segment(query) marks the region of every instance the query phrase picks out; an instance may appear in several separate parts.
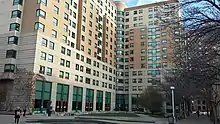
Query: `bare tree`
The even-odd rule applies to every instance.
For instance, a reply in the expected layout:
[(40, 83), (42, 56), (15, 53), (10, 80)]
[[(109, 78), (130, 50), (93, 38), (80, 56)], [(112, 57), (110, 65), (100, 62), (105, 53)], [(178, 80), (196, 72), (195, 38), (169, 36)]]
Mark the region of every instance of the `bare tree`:
[(26, 108), (28, 111), (33, 105), (33, 97), (35, 90), (35, 81), (36, 83), (35, 75), (34, 73), (25, 69), (16, 69), (16, 72), (14, 74), (13, 84), (11, 90), (10, 92), (9, 90), (5, 103), (6, 101), (6, 109), (7, 111), (11, 111), (16, 107)]
[[(158, 18), (159, 18), (161, 22), (161, 26), (165, 29), (170, 31), (171, 41), (170, 46), (174, 51), (170, 60), (174, 64), (175, 72), (169, 72), (165, 71), (165, 79), (167, 85), (174, 85), (179, 94), (188, 98), (196, 94), (201, 94), (201, 91), (210, 103), (210, 109), (214, 111), (212, 111), (214, 119), (213, 119), (216, 124), (217, 113), (216, 108), (219, 104), (220, 100), (219, 89), (217, 88), (220, 81), (220, 30), (220, 0), (179, 0), (180, 4), (175, 6), (171, 6), (165, 5), (161, 7), (158, 13), (159, 14)], [(167, 7), (173, 7), (167, 10), (166, 9)], [(178, 16), (180, 12), (182, 16)], [(215, 87), (215, 89), (212, 88)]]

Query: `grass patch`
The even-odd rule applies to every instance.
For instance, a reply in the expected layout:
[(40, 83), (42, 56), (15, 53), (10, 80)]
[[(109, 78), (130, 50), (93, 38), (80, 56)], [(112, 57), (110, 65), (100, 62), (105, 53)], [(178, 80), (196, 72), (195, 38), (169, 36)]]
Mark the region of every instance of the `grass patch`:
[(139, 116), (133, 113), (93, 113), (89, 114), (81, 115), (82, 116), (103, 116), (116, 117), (139, 117)]

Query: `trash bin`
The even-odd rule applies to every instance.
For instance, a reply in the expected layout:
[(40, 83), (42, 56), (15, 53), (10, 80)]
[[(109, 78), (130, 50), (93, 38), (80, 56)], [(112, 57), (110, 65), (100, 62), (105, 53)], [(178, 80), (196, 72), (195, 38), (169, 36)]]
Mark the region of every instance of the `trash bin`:
[(173, 116), (169, 116), (168, 119), (168, 124), (174, 124), (174, 120)]

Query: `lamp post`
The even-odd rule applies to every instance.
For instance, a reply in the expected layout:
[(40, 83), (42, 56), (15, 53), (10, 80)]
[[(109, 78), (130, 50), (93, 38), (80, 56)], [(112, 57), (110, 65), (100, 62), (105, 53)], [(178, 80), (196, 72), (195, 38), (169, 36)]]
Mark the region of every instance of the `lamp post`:
[(172, 97), (172, 113), (174, 122), (176, 122), (175, 115), (175, 109), (174, 96), (174, 92), (175, 88), (176, 87), (172, 86), (169, 88), (171, 89)]

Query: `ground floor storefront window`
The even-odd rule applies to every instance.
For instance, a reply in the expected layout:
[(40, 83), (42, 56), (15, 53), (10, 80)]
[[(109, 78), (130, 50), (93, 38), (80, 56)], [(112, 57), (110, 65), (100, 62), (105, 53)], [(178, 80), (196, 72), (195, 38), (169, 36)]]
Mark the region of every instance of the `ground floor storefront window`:
[(58, 112), (67, 112), (68, 108), (68, 102), (69, 90), (69, 86), (64, 84), (57, 84), (57, 88), (56, 99), (56, 107), (55, 111)]
[(86, 100), (85, 111), (93, 111), (93, 107), (94, 95), (94, 90), (92, 89), (88, 89), (87, 87), (86, 92)]
[(72, 98), (73, 96), (72, 103), (72, 110), (78, 111), (82, 111), (82, 100), (83, 92), (83, 88), (74, 86), (73, 89), (73, 94)]
[(96, 110), (100, 110), (98, 111), (103, 110), (103, 91), (99, 91), (98, 89), (96, 97)]
[(111, 109), (111, 93), (110, 92), (106, 92), (105, 97), (105, 111), (110, 111)]
[(129, 109), (129, 98), (128, 94), (116, 94), (116, 110), (119, 111), (128, 111)]
[(49, 105), (51, 102), (51, 96), (52, 82), (43, 81), (37, 80), (36, 83), (36, 87), (35, 102), (35, 107), (34, 105), (35, 111), (46, 111), (46, 109), (51, 105)]

